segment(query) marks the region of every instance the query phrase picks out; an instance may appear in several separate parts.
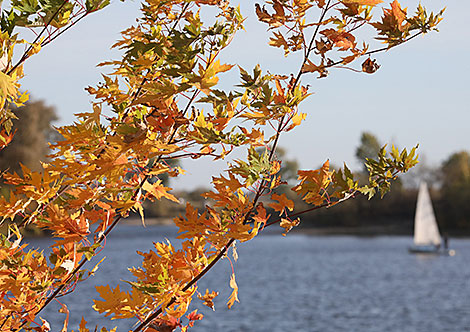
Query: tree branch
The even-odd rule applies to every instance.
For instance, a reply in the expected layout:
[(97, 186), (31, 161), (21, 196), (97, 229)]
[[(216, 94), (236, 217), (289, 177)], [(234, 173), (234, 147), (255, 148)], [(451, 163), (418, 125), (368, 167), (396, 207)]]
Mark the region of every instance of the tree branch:
[(304, 58), (302, 62), (301, 66), (293, 84), (291, 91), (293, 91), (297, 85), (300, 78), (304, 72), (303, 73), (303, 68), (304, 66), (307, 62), (310, 55), (310, 54), (314, 48), (313, 49), (313, 44), (319, 31), (320, 26), (328, 10), (332, 8), (328, 6), (330, 6), (331, 0), (329, 0), (322, 12), (317, 23), (314, 33), (311, 39), (307, 50), (304, 55)]
[(31, 44), (23, 54), (19, 61), (9, 70), (7, 74), (9, 75), (20, 65), (29, 57), (28, 53), (32, 50), (33, 46), (41, 37), (46, 31), (48, 27), (62, 9), (68, 2), (68, 0), (65, 0), (62, 4), (51, 17), (44, 27)]
[[(390, 50), (391, 49), (415, 38), (424, 33), (421, 31), (409, 37), (401, 42), (397, 44), (392, 45), (369, 51), (359, 56), (366, 56), (377, 53)], [(323, 67), (328, 68), (333, 67), (343, 63), (343, 60), (338, 60), (338, 61), (327, 64)], [(346, 68), (349, 69), (351, 68)]]

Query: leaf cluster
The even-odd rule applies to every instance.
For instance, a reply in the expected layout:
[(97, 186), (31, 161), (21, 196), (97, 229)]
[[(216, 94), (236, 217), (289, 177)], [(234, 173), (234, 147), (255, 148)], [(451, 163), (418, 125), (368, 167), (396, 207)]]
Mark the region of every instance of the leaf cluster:
[[(221, 91), (218, 77), (238, 67), (220, 62), (220, 56), (244, 24), (240, 9), (220, 0), (144, 0), (142, 14), (135, 26), (128, 28), (114, 46), (125, 53), (121, 59), (102, 63), (109, 71), (98, 85), (86, 88), (94, 99), (90, 112), (79, 113), (74, 123), (57, 129), (62, 138), (51, 145), (50, 160), (37, 172), (23, 165), (21, 172), (3, 173), (3, 180), (13, 187), (9, 195), (0, 197), (0, 214), (3, 223), (20, 220), (19, 228), (32, 224), (52, 234), (54, 241), (48, 258), (41, 252), (26, 250), (15, 227), (1, 242), (0, 295), (0, 331), (25, 330), (47, 331), (48, 321), (38, 322), (39, 314), (55, 298), (72, 292), (76, 284), (93, 275), (98, 266), (88, 271), (84, 267), (102, 249), (110, 232), (133, 211), (139, 213), (144, 224), (143, 202), (165, 199), (178, 204), (180, 199), (163, 183), (163, 178), (182, 176), (184, 172), (174, 160), (208, 158), (227, 160), (227, 171), (212, 178), (212, 189), (202, 194), (208, 200), (207, 207), (198, 210), (188, 202), (184, 214), (174, 218), (182, 243), (178, 250), (170, 242), (155, 243), (153, 250), (138, 253), (143, 257), (141, 266), (130, 269), (134, 279), (128, 281), (131, 292), (102, 285), (97, 290), (102, 299), (94, 301), (94, 309), (114, 319), (134, 319), (140, 323), (132, 331), (189, 329), (202, 315), (187, 310), (194, 297), (213, 309), (216, 291), (199, 292), (197, 282), (232, 249), (236, 261), (235, 243), (251, 240), (270, 224), (277, 223), (287, 232), (300, 222), (299, 215), (308, 211), (296, 212), (293, 201), (274, 191), (288, 183), (281, 173), (282, 161), (275, 153), (281, 135), (300, 125), (308, 115), (300, 111), (301, 104), (311, 94), (301, 80), (306, 73), (315, 72), (324, 78), (329, 67), (348, 64), (360, 57), (370, 55), (367, 43), (359, 46), (354, 33), (363, 26), (373, 26), (390, 47), (409, 39), (409, 32), (416, 28), (421, 33), (434, 29), (441, 15), (429, 15), (422, 9), (415, 18), (408, 18), (395, 0), (380, 23), (372, 23), (371, 9), (381, 2), (377, 0), (344, 0), (338, 1), (276, 0), (255, 7), (257, 17), (274, 33), (269, 44), (283, 49), (285, 53), (304, 52), (298, 75), (264, 73), (259, 65), (252, 72), (238, 66), (241, 82), (231, 91)], [(76, 2), (53, 0), (13, 1), (13, 7), (2, 16), (2, 68), (0, 72), (2, 141), (4, 146), (12, 139), (10, 103), (21, 104), (27, 98), (18, 91), (23, 62), (83, 17), (107, 5), (107, 1)], [(382, 148), (376, 160), (367, 160), (371, 183), (361, 187), (348, 168), (336, 171), (330, 169), (328, 161), (317, 170), (300, 170), (293, 190), (314, 209), (333, 206), (359, 193), (373, 195), (377, 190), (384, 194), (398, 173), (405, 172), (417, 162), (415, 150), (399, 152), (393, 147), (389, 157)], [(37, 25), (41, 22), (46, 24), (33, 42), (18, 41), (11, 33), (13, 28)], [(238, 300), (238, 287), (233, 272), (229, 281), (232, 292), (226, 303), (230, 309)], [(11, 63), (16, 42), (30, 45), (16, 64)], [(361, 70), (371, 74), (379, 68), (373, 59), (366, 59)], [(205, 10), (216, 14), (213, 23), (204, 23)], [(247, 157), (231, 161), (231, 152), (243, 151)], [(66, 314), (63, 331), (67, 331), (68, 309), (64, 306), (61, 311)], [(78, 331), (87, 331), (86, 321), (82, 320)], [(313, 12), (319, 13), (319, 19), (312, 20)]]

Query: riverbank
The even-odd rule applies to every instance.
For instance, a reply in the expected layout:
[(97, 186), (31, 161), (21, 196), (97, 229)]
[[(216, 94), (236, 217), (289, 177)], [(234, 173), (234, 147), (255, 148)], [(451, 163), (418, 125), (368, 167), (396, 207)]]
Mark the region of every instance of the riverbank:
[[(393, 226), (373, 226), (351, 227), (320, 227), (302, 226), (294, 228), (291, 232), (298, 232), (313, 235), (360, 235), (364, 236), (385, 235), (412, 235), (412, 230), (407, 230), (399, 227)], [(172, 218), (145, 218), (145, 226), (173, 225), (173, 221)], [(123, 220), (121, 224), (130, 225), (142, 225), (142, 219), (132, 217)], [(279, 228), (279, 233), (283, 230)], [(272, 226), (271, 228), (276, 228)]]
[[(315, 227), (310, 224), (306, 225), (301, 225), (295, 228), (290, 232), (316, 236), (357, 236), (362, 237), (385, 236), (413, 236), (413, 229), (402, 227), (395, 225), (366, 226), (344, 227)], [(145, 227), (166, 226), (170, 226), (174, 225), (172, 218), (145, 218)], [(22, 231), (23, 236), (30, 238), (35, 237), (50, 236), (35, 227), (31, 227), (26, 230)], [(142, 220), (139, 218), (132, 217), (121, 220), (120, 225), (138, 226), (142, 226)], [(458, 231), (449, 231), (447, 232), (450, 237), (457, 238), (463, 238), (470, 237), (470, 232), (456, 230)], [(270, 229), (270, 233), (277, 232), (282, 233), (283, 229), (279, 227), (271, 226)], [(8, 231), (8, 226), (4, 224), (0, 229), (0, 233), (5, 235)]]
[(412, 236), (412, 230), (406, 230), (399, 227), (391, 226), (366, 226), (362, 227), (301, 227), (292, 231), (299, 232), (305, 234), (319, 236), (339, 235), (356, 236), (381, 236), (385, 235), (396, 236)]
[[(290, 232), (316, 236), (334, 236), (338, 235), (353, 236), (362, 236), (366, 237), (377, 236), (413, 236), (413, 229), (409, 227), (407, 228), (395, 225), (383, 225), (377, 226), (366, 226), (344, 227), (328, 227), (300, 226), (295, 228)], [(145, 218), (145, 226), (156, 226), (163, 225), (168, 226), (173, 224), (172, 218)], [(130, 217), (122, 221), (122, 224), (129, 225), (142, 225), (142, 220), (139, 218)], [(470, 233), (461, 231), (449, 231), (448, 234), (452, 237), (470, 237)], [(282, 233), (283, 229), (279, 228), (279, 233)]]

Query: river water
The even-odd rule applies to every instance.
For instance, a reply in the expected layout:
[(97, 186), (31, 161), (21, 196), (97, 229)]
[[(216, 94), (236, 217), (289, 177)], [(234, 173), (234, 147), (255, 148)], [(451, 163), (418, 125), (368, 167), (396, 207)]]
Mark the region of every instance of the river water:
[[(237, 245), (239, 259), (234, 265), (241, 303), (237, 303), (229, 311), (225, 304), (230, 294), (229, 281), (232, 268), (228, 260), (222, 260), (199, 284), (199, 291), (204, 292), (206, 288), (221, 292), (215, 302), (216, 312), (201, 305), (198, 299), (195, 307), (206, 316), (197, 322), (191, 332), (267, 331), (272, 332), (298, 331), (315, 332), (341, 331), (400, 332), (461, 332), (470, 331), (470, 239), (451, 239), (450, 246), (458, 252), (454, 257), (411, 255), (406, 251), (412, 240), (408, 237), (385, 236), (371, 237), (333, 236), (311, 236), (290, 233), (286, 238), (274, 233), (262, 234), (251, 242)], [(69, 330), (77, 328), (83, 314), (89, 323), (88, 327), (93, 331), (95, 324), (109, 328), (118, 326), (118, 331), (129, 331), (134, 321), (111, 320), (97, 314), (92, 308), (92, 297), (98, 297), (93, 286), (107, 284), (113, 287), (122, 279), (133, 280), (126, 267), (140, 265), (141, 258), (135, 250), (148, 251), (154, 241), (161, 241), (167, 238), (172, 242), (176, 235), (176, 228), (164, 226), (143, 227), (123, 225), (108, 237), (106, 246), (99, 255), (107, 257), (94, 277), (78, 285), (75, 292), (59, 299), (68, 306), (71, 312)], [(49, 321), (54, 332), (62, 328), (61, 318), (65, 315), (57, 313), (58, 303), (45, 309), (40, 315)], [(32, 246), (46, 248), (51, 242), (48, 238), (27, 239)], [(126, 289), (126, 285), (121, 282), (121, 289)]]

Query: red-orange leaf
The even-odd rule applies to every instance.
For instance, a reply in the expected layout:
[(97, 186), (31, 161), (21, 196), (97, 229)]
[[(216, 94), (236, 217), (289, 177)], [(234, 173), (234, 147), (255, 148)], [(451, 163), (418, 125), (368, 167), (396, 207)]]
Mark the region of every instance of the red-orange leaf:
[(197, 314), (197, 310), (195, 310), (186, 316), (190, 321), (188, 325), (191, 327), (194, 326), (194, 321), (198, 320), (202, 320), (204, 316), (201, 314)]
[(3, 129), (0, 133), (0, 150), (6, 147), (11, 141), (16, 132), (16, 128), (15, 131), (9, 134), (4, 130)]
[(396, 0), (394, 0), (391, 5), (392, 9), (392, 13), (398, 23), (399, 26), (401, 26), (403, 22), (406, 18), (406, 8), (404, 9), (402, 9), (398, 1)]

